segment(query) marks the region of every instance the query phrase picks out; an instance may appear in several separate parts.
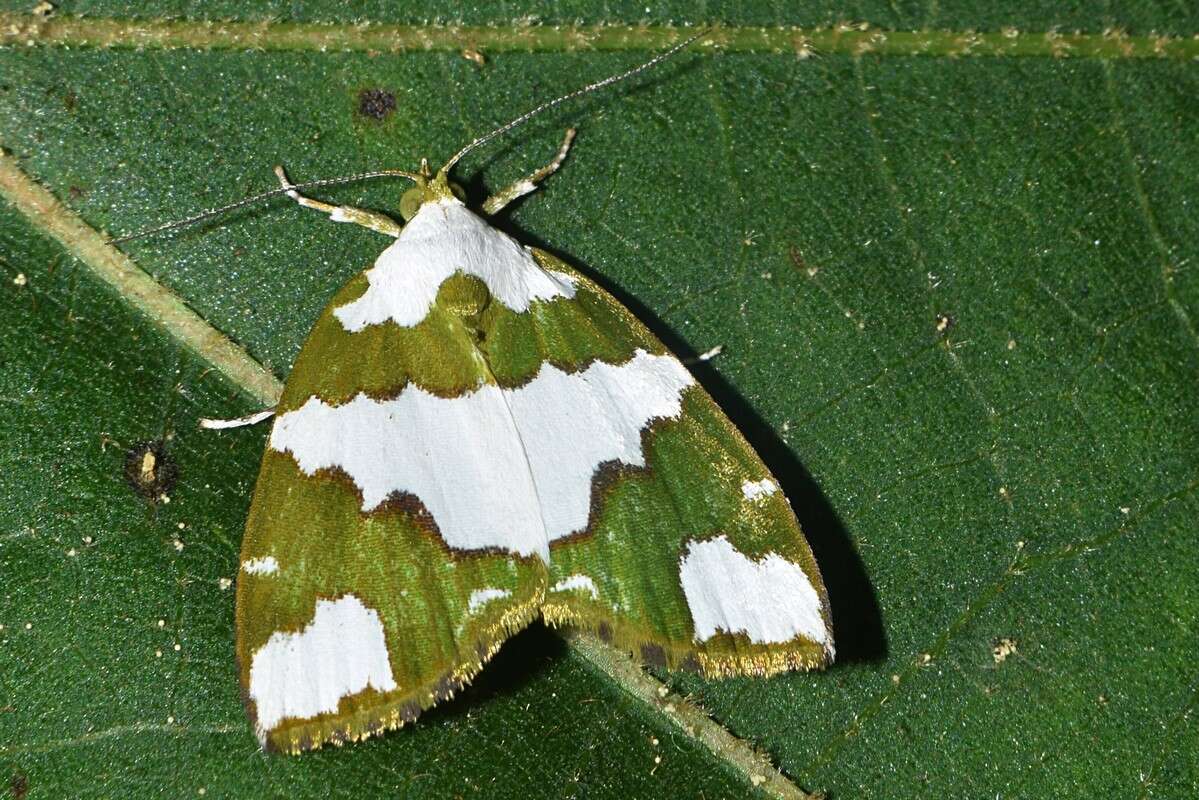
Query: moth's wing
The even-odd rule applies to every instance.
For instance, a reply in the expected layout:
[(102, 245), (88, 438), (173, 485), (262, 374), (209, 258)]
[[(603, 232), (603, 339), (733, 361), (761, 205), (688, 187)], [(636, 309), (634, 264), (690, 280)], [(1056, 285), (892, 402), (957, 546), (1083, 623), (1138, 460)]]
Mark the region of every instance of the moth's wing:
[[(422, 322), (411, 328), (379, 323), (349, 334), (332, 312), (364, 295), (368, 279), (361, 274), (339, 292), (318, 320), (289, 377), (262, 465), (244, 539), (237, 592), (236, 649), (244, 698), (261, 740), (269, 748), (293, 752), (360, 737), (402, 725), (470, 680), (509, 634), (536, 618), (547, 580), (535, 537), (523, 556), (495, 549), (461, 548), (453, 544), (486, 544), (465, 520), (430, 514), (433, 503), (453, 517), (463, 496), (496, 477), (487, 470), (497, 459), (474, 459), (478, 442), (509, 436), (512, 452), (520, 453), (507, 409), (493, 384), (475, 392), (488, 377), (459, 311), (447, 310), (443, 291)], [(401, 491), (394, 486), (397, 474), (421, 487), (421, 492)], [(471, 393), (471, 407), (450, 401)], [(515, 519), (523, 512), (516, 508), (498, 516)], [(507, 481), (520, 479), (521, 469), (511, 469)]]
[[(762, 674), (823, 667), (834, 657), (828, 598), (816, 563), (787, 500), (759, 457), (692, 376), (641, 323), (598, 285), (546, 253), (534, 252), (543, 269), (571, 276), (576, 284), (574, 298), (544, 304), (523, 315), (506, 315), (485, 343), (492, 366), (547, 361), (536, 381), (514, 390), (512, 404), (533, 469), (550, 538), (550, 579), (542, 616), (551, 623), (582, 626), (653, 663), (697, 668), (710, 675)], [(552, 392), (535, 390), (554, 369), (567, 375)]]

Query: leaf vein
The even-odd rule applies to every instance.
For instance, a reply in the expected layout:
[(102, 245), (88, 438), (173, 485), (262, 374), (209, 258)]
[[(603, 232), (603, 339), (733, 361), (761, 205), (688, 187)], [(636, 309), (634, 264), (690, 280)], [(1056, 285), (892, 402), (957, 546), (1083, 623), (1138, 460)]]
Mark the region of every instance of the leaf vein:
[(1159, 772), (1170, 752), (1170, 747), (1181, 729), (1199, 705), (1199, 680), (1197, 680), (1189, 698), (1182, 708), (1166, 723), (1160, 749), (1149, 769), (1142, 774), (1140, 790), (1138, 794), (1138, 800), (1146, 800)]
[(176, 736), (205, 735), (238, 733), (244, 730), (243, 725), (193, 726), (171, 723), (153, 723), (141, 721), (89, 732), (70, 738), (15, 745), (0, 746), (0, 754), (11, 755), (54, 752), (66, 748), (129, 735), (154, 734), (166, 734)]
[[(163, 49), (208, 49), (278, 51), (458, 52), (467, 47), (485, 52), (620, 52), (665, 49), (690, 33), (690, 27), (613, 22), (599, 25), (532, 25), (519, 22), (503, 25), (340, 24), (313, 22), (129, 19), (57, 15), (46, 20), (30, 13), (0, 12), (0, 46), (40, 46)], [(793, 53), (801, 57), (821, 54), (941, 57), (1029, 57), (1190, 60), (1199, 55), (1199, 39), (1183, 36), (1027, 31), (888, 30), (863, 24), (810, 28), (791, 26), (714, 26), (695, 47), (712, 51), (744, 53)]]
[(1178, 268), (1173, 262), (1170, 249), (1163, 236), (1158, 225), (1138, 167), (1115, 83), (1114, 70), (1110, 62), (1104, 62), (1105, 89), (1110, 103), (1113, 122), (1120, 140), (1130, 181), (1137, 201), (1138, 208), (1159, 260), (1159, 277), (1169, 304), (1184, 332), (1193, 346), (1199, 351), (1199, 332), (1187, 309), (1179, 299), (1174, 284), (1174, 275)]

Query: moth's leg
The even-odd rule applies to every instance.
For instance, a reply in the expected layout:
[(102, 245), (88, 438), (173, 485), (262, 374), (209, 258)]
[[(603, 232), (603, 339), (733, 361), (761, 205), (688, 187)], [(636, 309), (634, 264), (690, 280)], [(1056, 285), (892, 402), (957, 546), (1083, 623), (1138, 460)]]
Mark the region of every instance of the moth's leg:
[(203, 418), (199, 420), (199, 426), (204, 429), (215, 430), (234, 428), (255, 425), (275, 415), (274, 407), (236, 418), (228, 419), (217, 419)]
[(496, 213), (515, 200), (537, 189), (537, 184), (555, 172), (563, 162), (569, 150), (576, 132), (572, 127), (566, 131), (561, 147), (552, 161), (530, 175), (515, 182), (486, 200), (482, 207), (483, 211), (489, 215)]
[(354, 223), (393, 237), (399, 237), (402, 226), (387, 216), (367, 210), (349, 206), (337, 206), (312, 199), (300, 194), (288, 178), (282, 166), (275, 166), (275, 172), (286, 194), (303, 206), (327, 213), (332, 221)]

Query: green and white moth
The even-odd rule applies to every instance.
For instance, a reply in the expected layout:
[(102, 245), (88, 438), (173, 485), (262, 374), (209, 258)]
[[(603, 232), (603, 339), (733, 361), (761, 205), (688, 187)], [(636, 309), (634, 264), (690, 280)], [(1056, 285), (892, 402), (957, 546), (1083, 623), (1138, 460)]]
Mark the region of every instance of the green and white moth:
[(777, 482), (729, 420), (668, 349), (600, 286), (550, 254), (524, 246), (489, 225), (485, 218), (533, 188), (565, 159), (573, 130), (552, 163), (482, 204), (483, 216), (467, 208), (448, 173), (463, 153), (560, 101), (635, 74), (689, 44), (690, 40), (635, 69), (552, 101), (471, 143), (441, 169), (401, 173), (415, 184), (401, 198), (402, 226), (387, 216), (309, 199), (277, 169), (284, 192), (301, 204), (395, 237), (371, 267), (338, 291), (312, 328), (279, 401), (247, 523), (237, 589), (236, 650), (245, 703), (264, 746), (290, 753), (366, 737), (407, 723), (469, 682), (509, 636), (539, 617), (552, 625), (582, 627), (654, 664), (697, 669), (709, 676), (756, 675), (827, 666), (834, 653), (827, 595), (811, 551)]

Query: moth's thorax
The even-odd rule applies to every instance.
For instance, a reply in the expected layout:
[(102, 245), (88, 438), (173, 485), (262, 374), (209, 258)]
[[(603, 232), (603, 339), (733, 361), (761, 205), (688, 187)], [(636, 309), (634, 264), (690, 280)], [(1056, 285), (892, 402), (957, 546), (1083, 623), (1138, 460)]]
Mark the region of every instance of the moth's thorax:
[(462, 202), (451, 196), (422, 204), (394, 242), (378, 258), (367, 274), (369, 286), (362, 296), (333, 310), (335, 315), (349, 333), (390, 321), (404, 327), (413, 327), (425, 319), (436, 300), (443, 283), (458, 273), (481, 280), (493, 299), (522, 314), (532, 301), (575, 296), (574, 279), (564, 273), (541, 270), (530, 251), (471, 211)]
[(477, 225), (488, 227), (483, 220), (467, 208), (463, 202), (453, 197), (442, 197), (421, 204), (416, 213), (405, 225), (397, 239), (397, 243), (436, 236), (452, 235), (456, 232), (468, 230)]

